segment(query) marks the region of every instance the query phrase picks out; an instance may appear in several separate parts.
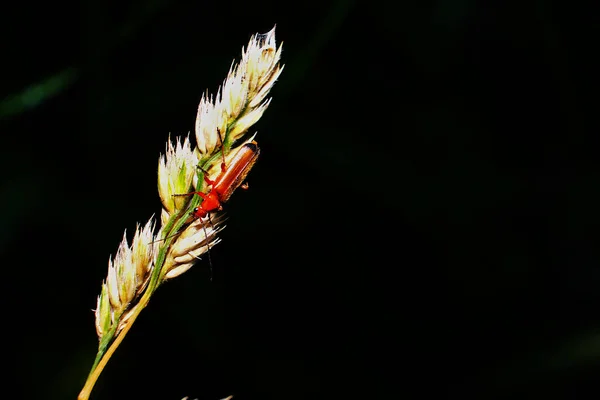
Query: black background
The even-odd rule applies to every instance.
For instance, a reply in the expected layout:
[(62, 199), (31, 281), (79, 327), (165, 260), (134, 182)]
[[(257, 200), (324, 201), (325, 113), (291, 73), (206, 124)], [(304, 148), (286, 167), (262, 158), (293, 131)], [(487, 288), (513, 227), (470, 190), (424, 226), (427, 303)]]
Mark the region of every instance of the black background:
[(193, 129), (197, 105), (204, 90), (214, 93), (252, 33), (269, 31), (276, 23), (286, 68), (272, 91), (273, 102), (256, 127), (262, 156), (249, 177), (250, 191), (237, 193), (227, 205), (228, 226), (211, 254), (215, 277), (211, 283), (206, 259), (160, 289), (110, 361), (92, 395), (92, 399), (180, 398), (219, 399), (231, 394), (241, 399), (421, 398), (432, 396), (494, 398), (519, 396), (577, 398), (598, 394), (600, 343), (598, 236), (600, 193), (597, 128), (598, 16), (591, 10), (555, 2), (420, 1), (257, 2), (176, 2), (155, 1), (22, 4), (0, 15), (2, 37), (0, 111), (2, 181), (0, 247), (3, 270), (3, 345), (10, 379), (2, 390), (17, 398), (75, 399), (94, 359), (97, 344), (92, 313), (110, 255), (115, 252), (123, 233), (161, 210), (156, 188), (156, 164), (169, 135), (185, 135)]

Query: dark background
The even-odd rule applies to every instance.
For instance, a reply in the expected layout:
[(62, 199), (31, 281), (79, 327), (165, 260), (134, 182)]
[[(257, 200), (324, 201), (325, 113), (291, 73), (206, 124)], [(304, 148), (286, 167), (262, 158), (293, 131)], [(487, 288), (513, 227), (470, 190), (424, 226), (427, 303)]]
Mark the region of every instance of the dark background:
[(263, 153), (249, 177), (250, 191), (236, 194), (227, 205), (228, 226), (211, 254), (215, 277), (211, 283), (206, 259), (158, 291), (108, 365), (92, 394), (93, 399), (182, 398), (219, 399), (233, 393), (239, 399), (425, 398), (431, 396), (493, 398), (587, 398), (598, 394), (600, 347), (600, 271), (598, 262), (600, 187), (597, 128), (598, 14), (563, 2), (411, 1), (394, 4), (385, 1), (243, 2), (152, 1), (22, 4), (0, 15), (2, 82), (0, 87), (1, 193), (0, 253), (2, 262), (4, 355), (9, 381), (1, 390), (17, 398), (75, 399), (95, 357), (97, 342), (92, 311), (111, 255), (115, 252), (123, 234), (161, 210), (156, 188), (156, 164), (169, 136), (192, 132), (197, 105), (204, 90), (214, 93), (252, 33), (269, 31), (276, 23), (286, 68), (272, 92), (273, 102), (255, 129)]

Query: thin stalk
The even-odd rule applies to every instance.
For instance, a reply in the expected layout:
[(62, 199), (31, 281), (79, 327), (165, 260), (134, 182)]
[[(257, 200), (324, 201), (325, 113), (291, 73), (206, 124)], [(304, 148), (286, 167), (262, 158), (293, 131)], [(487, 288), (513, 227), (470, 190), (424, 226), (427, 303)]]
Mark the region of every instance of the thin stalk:
[(127, 324), (112, 343), (105, 353), (101, 355), (99, 350), (97, 361), (99, 356), (100, 357), (99, 361), (88, 377), (86, 382), (78, 397), (78, 400), (88, 400), (92, 390), (96, 382), (107, 363), (123, 340), (142, 310), (145, 308), (149, 301), (152, 294), (150, 290), (147, 290), (138, 303), (132, 310), (132, 314)]

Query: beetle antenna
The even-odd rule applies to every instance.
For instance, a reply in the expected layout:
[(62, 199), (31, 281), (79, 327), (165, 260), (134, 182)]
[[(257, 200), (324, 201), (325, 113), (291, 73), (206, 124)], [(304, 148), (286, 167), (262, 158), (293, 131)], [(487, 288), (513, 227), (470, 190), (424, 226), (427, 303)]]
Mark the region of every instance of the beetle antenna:
[(224, 152), (224, 144), (223, 139), (221, 135), (221, 132), (219, 128), (217, 128), (217, 131), (221, 148), (222, 161), (221, 166), (221, 170), (223, 173), (226, 169), (225, 157)]

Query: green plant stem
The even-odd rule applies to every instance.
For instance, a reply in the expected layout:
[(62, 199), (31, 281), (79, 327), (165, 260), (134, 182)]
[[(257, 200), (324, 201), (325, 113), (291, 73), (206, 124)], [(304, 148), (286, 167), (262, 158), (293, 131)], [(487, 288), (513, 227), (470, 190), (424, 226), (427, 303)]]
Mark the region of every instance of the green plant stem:
[(151, 291), (147, 290), (140, 300), (132, 310), (132, 313), (126, 325), (105, 352), (99, 350), (95, 365), (87, 379), (85, 384), (78, 397), (78, 400), (88, 400), (92, 390), (99, 376), (110, 359), (141, 312), (149, 302), (151, 295)]

